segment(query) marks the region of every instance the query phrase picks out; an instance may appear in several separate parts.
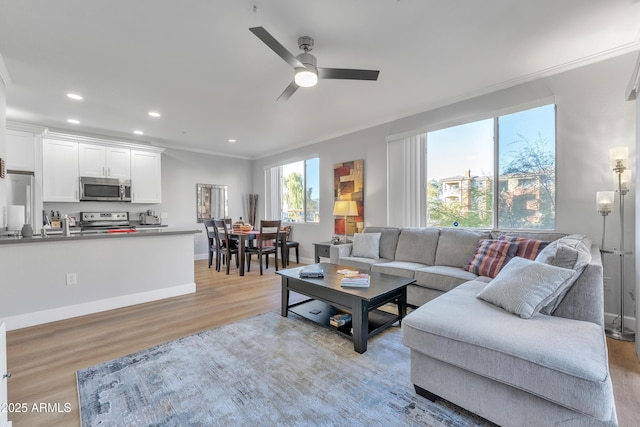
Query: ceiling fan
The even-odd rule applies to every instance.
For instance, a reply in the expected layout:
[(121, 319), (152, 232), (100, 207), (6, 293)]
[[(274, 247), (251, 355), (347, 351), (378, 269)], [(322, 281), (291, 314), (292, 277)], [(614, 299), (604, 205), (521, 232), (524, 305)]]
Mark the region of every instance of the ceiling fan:
[(312, 50), (314, 43), (313, 37), (305, 36), (299, 37), (298, 42), (299, 48), (305, 52), (295, 56), (291, 53), (269, 33), (262, 27), (253, 27), (248, 29), (283, 59), (295, 69), (294, 79), (276, 100), (287, 100), (300, 87), (310, 87), (315, 85), (318, 79), (336, 79), (369, 80), (373, 81), (377, 80), (379, 74), (378, 70), (345, 69), (339, 68), (327, 68), (317, 67), (316, 57), (308, 52)]

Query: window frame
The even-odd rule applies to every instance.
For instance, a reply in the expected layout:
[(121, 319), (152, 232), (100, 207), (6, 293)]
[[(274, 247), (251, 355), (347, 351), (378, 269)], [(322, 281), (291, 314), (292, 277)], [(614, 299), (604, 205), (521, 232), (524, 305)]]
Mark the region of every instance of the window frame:
[[(265, 215), (270, 218), (275, 211), (273, 203), (279, 204), (277, 209), (279, 213), (278, 218), (281, 218), (283, 224), (320, 224), (321, 187), (320, 176), (320, 155), (311, 155), (298, 159), (293, 159), (277, 164), (265, 167), (265, 178), (267, 201), (265, 204)], [(283, 168), (287, 165), (303, 162), (302, 185), (303, 183), (303, 209), (302, 216), (303, 220), (298, 222), (283, 219), (285, 212), (283, 209), (284, 197), (284, 177)], [(307, 195), (308, 185), (308, 162), (311, 160), (317, 160), (318, 164), (318, 187), (316, 191), (318, 195), (318, 205), (317, 214), (313, 216), (318, 221), (309, 221), (307, 218), (309, 214), (309, 203)], [(274, 193), (272, 186), (273, 180), (270, 178), (274, 169), (279, 169), (279, 188), (275, 189), (278, 197), (268, 197)]]
[[(428, 133), (470, 123), (489, 119), (493, 120), (494, 134), (493, 151), (494, 155), (492, 183), (491, 189), (492, 193), (492, 222), (491, 229), (539, 231), (556, 231), (558, 220), (557, 214), (558, 144), (557, 132), (558, 126), (558, 104), (555, 97), (547, 97), (513, 107), (498, 109), (483, 115), (477, 114), (458, 120), (443, 122), (409, 132), (388, 136), (386, 140), (388, 145), (387, 151), (389, 156), (391, 145), (402, 141), (406, 145), (411, 138), (419, 137), (423, 138), (422, 148), (418, 153), (421, 158), (420, 163), (424, 165), (421, 173), (411, 172), (412, 178), (420, 182), (421, 196), (424, 200), (424, 212), (407, 224), (407, 222), (395, 217), (393, 222), (388, 215), (388, 226), (427, 226), (427, 222), (429, 183), (427, 179), (428, 173), (426, 168), (428, 143)], [(501, 117), (546, 106), (553, 106), (553, 130), (547, 137), (553, 137), (553, 146), (550, 150), (553, 154), (553, 195), (551, 200), (554, 206), (552, 228), (506, 228), (499, 223), (500, 205), (500, 188), (502, 180), (500, 178), (500, 146), (499, 121)], [(415, 207), (409, 205), (405, 197), (405, 209), (410, 209), (414, 213), (407, 213), (404, 217), (415, 217)], [(391, 187), (387, 186), (387, 199), (389, 200)], [(387, 176), (388, 185), (392, 177)]]

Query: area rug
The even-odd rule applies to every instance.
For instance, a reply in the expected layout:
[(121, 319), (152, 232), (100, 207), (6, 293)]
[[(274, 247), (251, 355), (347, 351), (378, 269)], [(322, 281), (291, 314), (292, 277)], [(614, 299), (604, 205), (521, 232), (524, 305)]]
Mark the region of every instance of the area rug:
[(286, 319), (273, 311), (170, 342), (77, 372), (77, 378), (82, 426), (406, 426), (488, 426), (492, 424), (444, 400), (431, 402), (415, 394), (409, 375), (409, 350), (402, 345), (400, 327), (394, 327), (371, 339), (364, 354), (355, 353), (350, 339), (293, 314)]

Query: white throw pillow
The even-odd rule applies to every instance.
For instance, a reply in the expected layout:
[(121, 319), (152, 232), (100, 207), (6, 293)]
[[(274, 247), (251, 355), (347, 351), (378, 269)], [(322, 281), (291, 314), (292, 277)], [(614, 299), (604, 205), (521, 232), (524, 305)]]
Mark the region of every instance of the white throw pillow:
[(514, 257), (480, 293), (477, 297), (526, 319), (530, 318), (536, 314), (573, 283), (573, 277), (577, 273), (573, 270), (542, 263), (519, 257)]
[(381, 233), (355, 233), (353, 237), (353, 243), (351, 256), (358, 257), (378, 259), (379, 257), (379, 245)]

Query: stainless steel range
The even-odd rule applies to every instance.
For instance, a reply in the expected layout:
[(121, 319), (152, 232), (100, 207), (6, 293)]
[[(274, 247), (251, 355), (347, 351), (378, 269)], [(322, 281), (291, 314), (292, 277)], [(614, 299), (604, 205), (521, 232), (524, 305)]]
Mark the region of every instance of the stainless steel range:
[(128, 229), (135, 228), (130, 225), (129, 217), (129, 212), (80, 212), (81, 226), (82, 230), (99, 230), (122, 229)]

